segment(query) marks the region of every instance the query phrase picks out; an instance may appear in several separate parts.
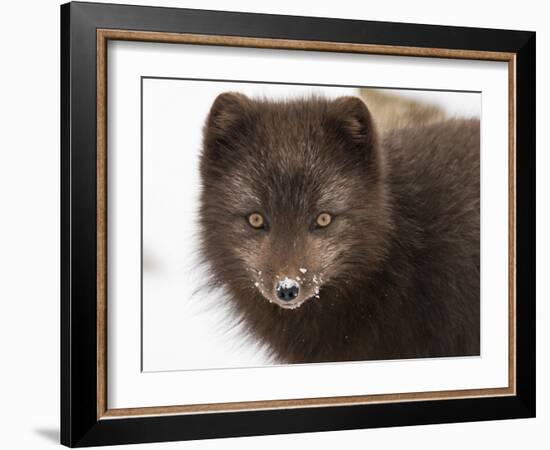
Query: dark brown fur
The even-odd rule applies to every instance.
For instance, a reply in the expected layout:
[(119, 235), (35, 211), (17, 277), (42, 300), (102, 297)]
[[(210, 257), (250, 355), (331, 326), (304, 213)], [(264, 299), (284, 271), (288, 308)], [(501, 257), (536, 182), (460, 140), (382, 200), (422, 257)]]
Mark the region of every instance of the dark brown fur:
[[(379, 138), (367, 109), (359, 99), (348, 97), (331, 100), (312, 98), (282, 102), (252, 100), (238, 94), (227, 93), (218, 96), (205, 125), (201, 167), (202, 185), (201, 208), (202, 254), (212, 271), (212, 284), (227, 288), (235, 311), (252, 334), (268, 345), (277, 361), (292, 363), (472, 355), (479, 355), (479, 121), (454, 120), (392, 131)], [(282, 276), (300, 277), (304, 301), (295, 309), (284, 309), (274, 299), (274, 282)], [(251, 212), (262, 212), (270, 226), (264, 230), (252, 229), (245, 219)], [(330, 212), (335, 219), (326, 229), (313, 229), (312, 224), (319, 212)]]

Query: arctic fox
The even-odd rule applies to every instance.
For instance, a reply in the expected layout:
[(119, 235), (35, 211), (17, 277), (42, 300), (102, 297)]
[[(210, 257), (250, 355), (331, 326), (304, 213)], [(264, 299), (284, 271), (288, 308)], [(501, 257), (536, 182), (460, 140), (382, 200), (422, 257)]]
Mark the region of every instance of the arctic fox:
[(216, 98), (204, 127), (200, 169), (202, 184), (200, 215), (202, 256), (211, 268), (213, 285), (225, 286), (234, 309), (252, 335), (268, 346), (277, 362), (292, 363), (478, 355), (480, 350), (479, 153), (480, 142), (479, 121), (441, 118), (387, 130), (381, 136), (364, 101), (355, 97), (326, 98), (310, 97), (285, 101), (254, 100), (238, 93), (223, 93)]

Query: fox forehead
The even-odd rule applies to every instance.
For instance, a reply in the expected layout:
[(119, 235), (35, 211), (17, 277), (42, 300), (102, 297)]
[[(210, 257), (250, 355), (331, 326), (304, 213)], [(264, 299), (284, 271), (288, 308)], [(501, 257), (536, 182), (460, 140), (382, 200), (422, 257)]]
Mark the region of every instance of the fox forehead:
[(221, 195), (230, 201), (234, 209), (244, 214), (257, 210), (261, 211), (286, 209), (294, 213), (301, 211), (324, 211), (336, 213), (347, 210), (364, 188), (363, 183), (359, 177), (342, 174), (321, 172), (317, 174), (304, 171), (296, 170), (290, 173), (283, 169), (264, 173), (257, 171), (248, 171), (236, 166), (223, 177), (218, 180)]

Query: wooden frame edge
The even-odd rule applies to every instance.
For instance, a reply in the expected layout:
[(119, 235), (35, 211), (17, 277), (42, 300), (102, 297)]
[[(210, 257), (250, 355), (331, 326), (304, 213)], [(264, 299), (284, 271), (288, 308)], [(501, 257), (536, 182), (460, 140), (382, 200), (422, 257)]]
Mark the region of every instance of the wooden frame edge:
[(331, 407), (402, 402), (410, 402), (432, 400), (445, 400), (467, 398), (501, 397), (514, 395), (511, 388), (491, 388), (489, 389), (477, 389), (457, 391), (439, 391), (415, 393), (386, 394), (355, 396), (324, 397), (295, 399), (221, 403), (190, 405), (156, 406), (146, 407), (108, 409), (99, 419), (108, 419), (141, 416), (151, 416), (181, 414), (214, 413), (246, 411), (257, 411), (269, 409), (286, 409), (324, 407)]
[[(515, 134), (516, 126), (516, 53), (500, 52), (364, 44), (229, 36), (123, 30), (99, 28), (96, 32), (97, 42), (97, 205), (97, 420), (110, 420), (119, 418), (182, 414), (211, 413), (333, 406), (345, 406), (367, 404), (511, 396), (516, 395), (516, 235), (516, 168), (515, 164), (516, 152)], [(509, 323), (509, 387), (406, 393), (257, 401), (188, 405), (159, 406), (107, 409), (107, 300), (106, 296), (107, 276), (107, 231), (106, 227), (107, 195), (107, 40), (191, 44), (313, 51), (376, 54), (399, 56), (484, 60), (508, 62), (509, 80)]]
[(513, 395), (516, 395), (517, 391), (516, 369), (517, 357), (516, 335), (517, 331), (516, 320), (516, 304), (517, 300), (516, 285), (516, 207), (517, 200), (516, 183), (516, 55), (513, 55), (508, 62), (508, 82), (509, 92), (508, 96), (509, 104), (509, 121), (508, 125), (509, 153), (508, 173), (509, 193), (508, 197), (509, 213), (509, 263), (508, 271), (509, 281), (509, 328), (508, 332), (509, 336), (509, 385), (513, 390)]
[(474, 50), (469, 50), (404, 46), (397, 46), (374, 44), (365, 44), (322, 41), (304, 41), (288, 39), (260, 38), (222, 35), (211, 35), (187, 33), (179, 33), (140, 31), (98, 28), (97, 31), (98, 39), (105, 40), (117, 40), (164, 43), (175, 43), (199, 45), (231, 46), (238, 47), (316, 51), (373, 54), (419, 57), (433, 57), (459, 59), (490, 60), (495, 61), (511, 61), (514, 57), (515, 53)]
[(96, 219), (97, 231), (97, 333), (97, 418), (103, 417), (107, 410), (107, 363), (106, 359), (107, 345), (107, 220), (107, 181), (106, 177), (107, 163), (107, 63), (107, 41), (101, 33), (97, 33), (97, 99), (97, 162), (97, 215)]

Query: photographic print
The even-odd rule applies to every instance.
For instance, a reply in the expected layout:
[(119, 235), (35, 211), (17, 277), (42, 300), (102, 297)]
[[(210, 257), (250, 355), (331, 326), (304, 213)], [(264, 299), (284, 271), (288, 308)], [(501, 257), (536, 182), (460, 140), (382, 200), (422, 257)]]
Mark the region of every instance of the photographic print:
[(481, 96), (479, 92), (436, 91), (152, 78), (142, 78), (143, 181), (143, 371), (153, 371), (416, 358), (480, 356), (480, 130)]
[(426, 395), (442, 391), (461, 393), (509, 386), (513, 329), (509, 329), (510, 238), (508, 230), (508, 64), (504, 62), (339, 53), (140, 42), (109, 41), (107, 48), (107, 162), (107, 321), (107, 403), (116, 409), (154, 405), (248, 404), (294, 399), (345, 398), (384, 395)]

